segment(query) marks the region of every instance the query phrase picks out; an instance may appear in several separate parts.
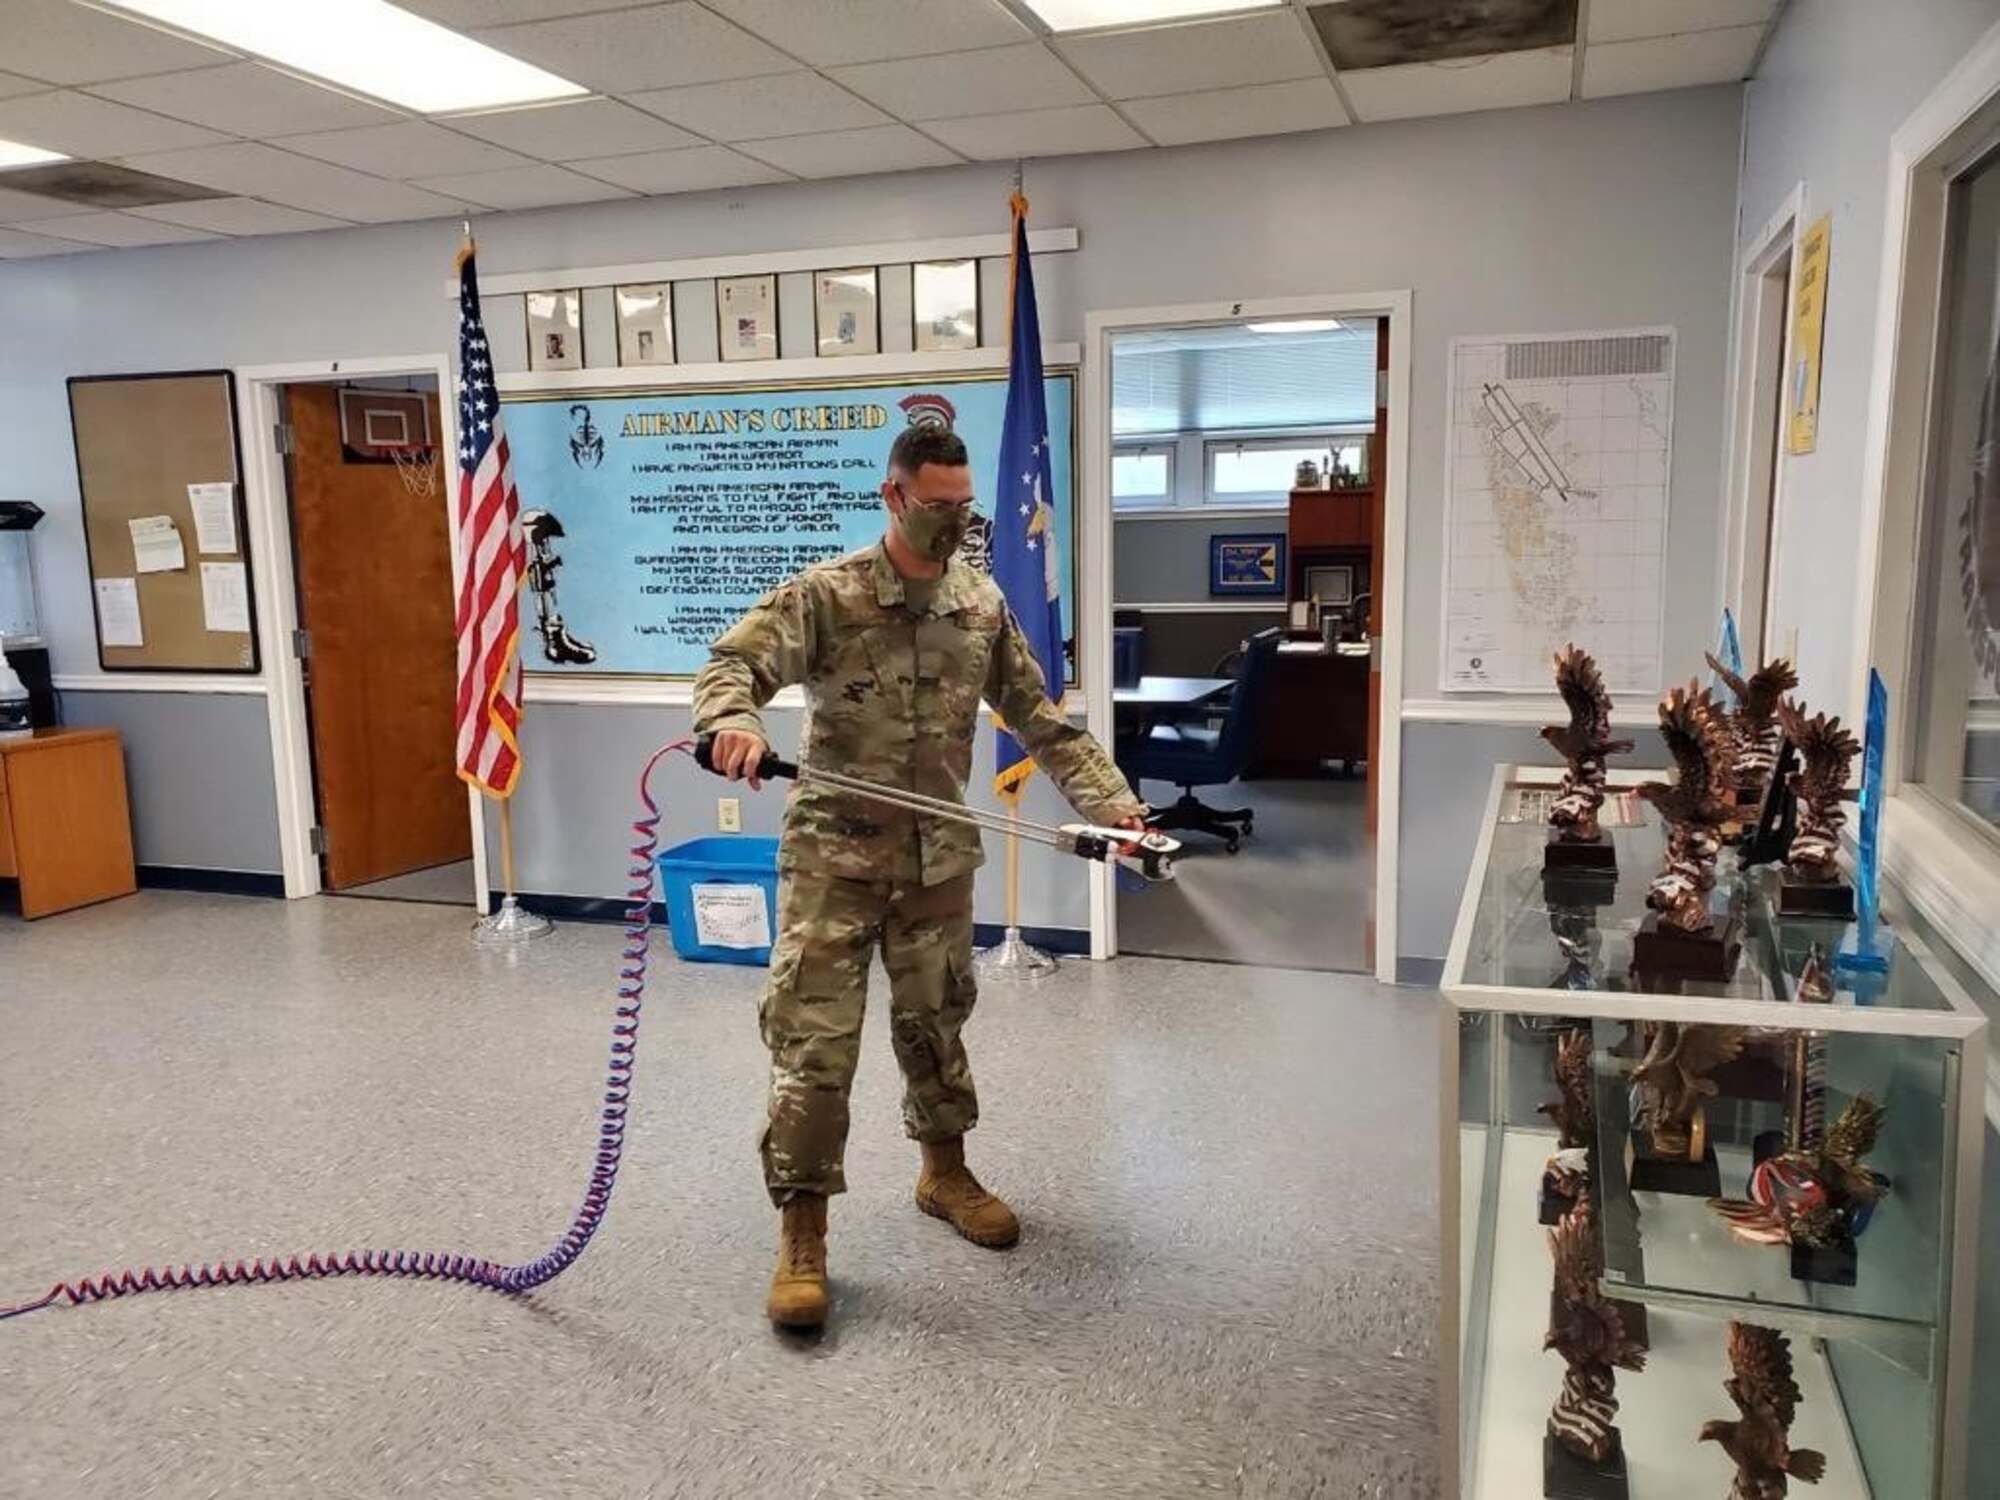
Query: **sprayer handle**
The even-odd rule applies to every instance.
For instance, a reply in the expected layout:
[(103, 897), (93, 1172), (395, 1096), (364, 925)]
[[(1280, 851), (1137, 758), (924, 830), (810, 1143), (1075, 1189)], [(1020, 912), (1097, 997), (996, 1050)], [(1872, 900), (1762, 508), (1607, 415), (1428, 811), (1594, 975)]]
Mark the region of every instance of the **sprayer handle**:
[[(768, 749), (757, 766), (757, 774), (760, 780), (783, 778), (796, 779), (798, 772), (797, 764), (780, 758)], [(694, 753), (695, 760), (701, 768), (712, 773), (719, 774), (713, 760), (714, 735), (702, 735), (697, 738)]]

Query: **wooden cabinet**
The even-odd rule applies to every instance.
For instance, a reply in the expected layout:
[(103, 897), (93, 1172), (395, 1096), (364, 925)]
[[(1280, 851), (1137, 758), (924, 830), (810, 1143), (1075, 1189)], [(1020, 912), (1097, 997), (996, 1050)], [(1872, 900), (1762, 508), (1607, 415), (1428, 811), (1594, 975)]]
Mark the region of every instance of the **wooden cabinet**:
[(1293, 490), (1289, 499), (1288, 533), (1291, 550), (1354, 547), (1367, 550), (1373, 543), (1375, 502), (1373, 489), (1342, 490)]
[(1253, 775), (1316, 775), (1330, 762), (1341, 762), (1348, 771), (1369, 759), (1368, 690), (1371, 663), (1364, 650), (1319, 648), (1279, 651), (1271, 665), (1271, 678), (1262, 707)]
[(110, 729), (47, 729), (20, 738), (0, 738), (0, 877), (17, 881), (22, 915), (34, 918), (133, 893), (137, 888), (121, 738)]

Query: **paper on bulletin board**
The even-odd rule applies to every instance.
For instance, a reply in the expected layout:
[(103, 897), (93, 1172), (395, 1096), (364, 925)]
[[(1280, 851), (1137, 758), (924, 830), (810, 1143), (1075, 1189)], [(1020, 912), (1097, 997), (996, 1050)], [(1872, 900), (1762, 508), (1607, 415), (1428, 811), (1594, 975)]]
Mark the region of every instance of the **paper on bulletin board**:
[(212, 483), (191, 483), (186, 486), (195, 524), (198, 549), (201, 554), (233, 555), (239, 552), (235, 514), (233, 483), (225, 481)]
[(136, 578), (109, 578), (95, 580), (101, 644), (107, 647), (143, 647), (144, 641)]
[(186, 566), (185, 548), (173, 518), (166, 516), (133, 517), (128, 523), (134, 551), (135, 571), (140, 574), (183, 571)]
[(239, 562), (202, 562), (201, 567), (205, 626), (208, 631), (219, 633), (246, 633), (251, 629), (245, 565)]
[(1799, 245), (1797, 281), (1794, 291), (1791, 368), (1789, 377), (1787, 451), (1792, 454), (1808, 454), (1816, 449), (1826, 289), (1830, 252), (1830, 214), (1823, 216), (1807, 230)]
[(766, 895), (762, 887), (753, 885), (712, 884), (694, 886), (692, 893), (697, 944), (703, 947), (746, 950), (769, 947), (772, 939)]

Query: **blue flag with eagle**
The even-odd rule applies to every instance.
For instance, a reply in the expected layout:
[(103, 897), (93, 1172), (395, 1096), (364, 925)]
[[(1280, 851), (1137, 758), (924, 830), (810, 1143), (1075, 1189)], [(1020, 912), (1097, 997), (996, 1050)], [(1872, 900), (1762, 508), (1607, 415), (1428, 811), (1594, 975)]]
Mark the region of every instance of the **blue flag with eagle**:
[[(1062, 700), (1065, 674), (1049, 437), (1039, 325), (1027, 239), (1027, 200), (1017, 192), (1012, 199), (1011, 306), (1008, 386), (1001, 440), (991, 545), (991, 572), (1043, 670), (1051, 700)], [(1035, 764), (1019, 741), (1001, 725), (997, 727), (995, 793), (1004, 798), (1018, 797)]]

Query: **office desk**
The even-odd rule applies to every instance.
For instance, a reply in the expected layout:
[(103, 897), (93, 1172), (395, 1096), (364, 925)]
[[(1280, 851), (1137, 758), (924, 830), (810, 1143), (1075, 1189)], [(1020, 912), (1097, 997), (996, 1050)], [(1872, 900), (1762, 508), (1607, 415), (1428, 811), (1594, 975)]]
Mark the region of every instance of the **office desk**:
[(133, 893), (137, 887), (120, 735), (111, 729), (44, 729), (22, 738), (0, 738), (0, 876), (18, 880), (22, 914), (30, 919)]
[(1339, 761), (1348, 772), (1369, 758), (1367, 700), (1370, 659), (1364, 646), (1293, 649), (1295, 643), (1288, 643), (1276, 655), (1261, 712), (1252, 773), (1271, 776), (1320, 774), (1328, 762)]
[(1199, 707), (1234, 687), (1234, 679), (1223, 678), (1169, 677), (1145, 676), (1133, 687), (1114, 687), (1114, 708), (1153, 711)]

